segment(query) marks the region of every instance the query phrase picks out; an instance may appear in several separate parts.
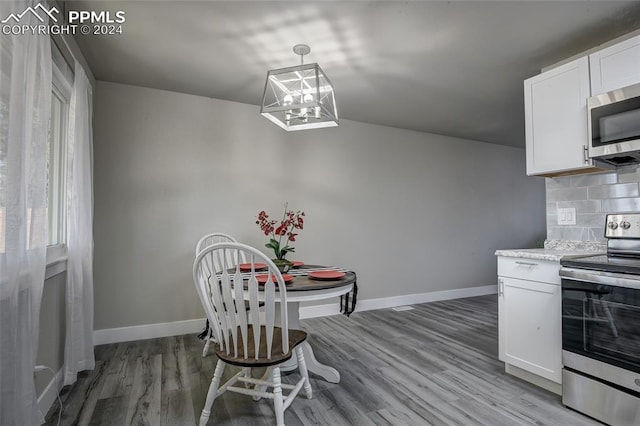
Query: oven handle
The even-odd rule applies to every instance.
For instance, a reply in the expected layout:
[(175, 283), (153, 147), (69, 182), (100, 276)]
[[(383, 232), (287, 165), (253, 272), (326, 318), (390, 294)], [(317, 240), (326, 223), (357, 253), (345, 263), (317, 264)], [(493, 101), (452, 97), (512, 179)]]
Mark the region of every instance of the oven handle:
[(640, 290), (640, 278), (630, 278), (635, 275), (622, 274), (600, 271), (584, 270), (568, 268), (561, 268), (559, 274), (561, 278), (571, 280), (597, 284), (608, 285), (633, 289)]

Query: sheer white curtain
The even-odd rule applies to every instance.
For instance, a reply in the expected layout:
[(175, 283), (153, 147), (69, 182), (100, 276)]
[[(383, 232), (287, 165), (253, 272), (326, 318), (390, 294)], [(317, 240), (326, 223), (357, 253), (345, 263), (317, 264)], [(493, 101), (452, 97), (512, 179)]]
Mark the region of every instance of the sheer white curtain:
[[(25, 33), (18, 35), (1, 35), (0, 48), (0, 318), (0, 424), (4, 426), (41, 424), (43, 418), (38, 408), (33, 376), (33, 368), (37, 351), (40, 306), (46, 263), (47, 227), (47, 145), (52, 83), (50, 40), (48, 36)], [(0, 16), (5, 17), (12, 13), (19, 13), (37, 2), (31, 0), (0, 2)], [(25, 14), (20, 23), (31, 25), (42, 24), (31, 14)]]
[(93, 241), (92, 142), (92, 87), (81, 65), (76, 60), (74, 82), (69, 110), (68, 155), (67, 154), (68, 176), (67, 184), (68, 210), (67, 243), (68, 252), (66, 298), (66, 326), (64, 376), (65, 386), (74, 383), (78, 372), (94, 368), (95, 364), (93, 348)]

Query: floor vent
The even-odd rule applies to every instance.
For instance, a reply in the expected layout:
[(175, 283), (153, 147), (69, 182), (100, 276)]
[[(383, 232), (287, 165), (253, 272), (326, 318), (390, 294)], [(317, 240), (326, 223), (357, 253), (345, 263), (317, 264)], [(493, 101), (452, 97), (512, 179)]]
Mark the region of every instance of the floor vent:
[(395, 311), (407, 311), (415, 309), (413, 306), (400, 306), (398, 307), (393, 307), (392, 309)]

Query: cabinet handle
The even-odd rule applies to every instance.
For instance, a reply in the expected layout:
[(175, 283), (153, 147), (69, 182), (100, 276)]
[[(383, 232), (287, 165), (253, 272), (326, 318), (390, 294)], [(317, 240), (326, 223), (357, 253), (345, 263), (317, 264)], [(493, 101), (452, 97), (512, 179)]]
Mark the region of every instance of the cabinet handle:
[(504, 281), (501, 279), (498, 280), (499, 288), (499, 296), (502, 296), (504, 293)]
[(583, 145), (583, 154), (584, 162), (587, 163), (589, 162), (588, 149), (589, 148), (585, 145)]
[(539, 264), (531, 262), (516, 261), (515, 263), (519, 265), (530, 266), (536, 266)]

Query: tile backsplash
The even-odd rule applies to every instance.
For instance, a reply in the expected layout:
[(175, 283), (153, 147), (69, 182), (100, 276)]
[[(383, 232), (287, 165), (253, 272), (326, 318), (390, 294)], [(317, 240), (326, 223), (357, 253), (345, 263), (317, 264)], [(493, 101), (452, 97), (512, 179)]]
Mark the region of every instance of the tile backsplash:
[[(629, 212), (640, 212), (640, 166), (623, 167), (615, 171), (601, 173), (550, 178), (546, 178), (546, 188), (547, 240), (594, 241), (604, 242), (604, 222), (606, 213)], [(558, 225), (557, 208), (576, 208), (576, 225)]]

